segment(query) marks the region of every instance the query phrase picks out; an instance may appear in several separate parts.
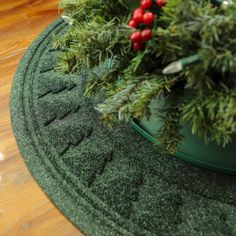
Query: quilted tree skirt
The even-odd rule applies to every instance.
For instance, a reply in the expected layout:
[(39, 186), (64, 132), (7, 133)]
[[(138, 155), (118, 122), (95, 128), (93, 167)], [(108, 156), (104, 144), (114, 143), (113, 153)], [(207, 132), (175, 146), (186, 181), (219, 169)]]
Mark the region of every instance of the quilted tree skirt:
[(61, 20), (57, 20), (44, 31), (30, 47), (21, 62), (16, 74), (13, 86), (11, 102), (11, 113), (14, 132), (21, 152), (29, 169), (39, 184), (59, 209), (77, 226), (85, 233), (89, 235), (177, 235), (181, 236), (218, 235), (236, 235), (236, 177), (219, 174), (200, 169), (171, 156), (161, 156), (156, 147), (141, 137), (128, 125), (122, 125), (110, 131), (100, 123), (99, 116), (94, 108), (101, 98), (97, 97), (89, 99), (83, 96), (86, 77), (75, 75), (61, 75), (55, 69), (58, 51), (52, 48), (52, 36), (66, 30), (66, 26)]

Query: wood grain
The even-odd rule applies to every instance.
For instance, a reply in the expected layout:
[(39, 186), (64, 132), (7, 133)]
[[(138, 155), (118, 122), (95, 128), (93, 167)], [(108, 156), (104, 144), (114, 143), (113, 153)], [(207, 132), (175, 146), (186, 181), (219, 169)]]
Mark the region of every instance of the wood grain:
[(15, 71), (18, 63), (28, 46), (47, 25), (59, 16), (59, 12), (57, 8), (57, 0), (0, 0), (0, 235), (19, 236), (23, 235), (26, 236), (55, 236), (65, 236), (82, 235), (55, 207), (48, 199), (30, 175), (18, 150), (13, 133), (11, 125), (9, 108), (10, 92)]

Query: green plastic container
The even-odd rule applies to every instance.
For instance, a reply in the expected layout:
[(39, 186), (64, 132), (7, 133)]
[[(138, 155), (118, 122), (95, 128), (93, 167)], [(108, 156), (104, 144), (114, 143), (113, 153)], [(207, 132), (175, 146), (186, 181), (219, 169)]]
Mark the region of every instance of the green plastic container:
[[(209, 169), (229, 174), (236, 174), (236, 143), (229, 144), (224, 147), (218, 145), (214, 142), (207, 144), (202, 140), (196, 136), (192, 135), (190, 127), (185, 126), (181, 131), (185, 138), (179, 148), (179, 152), (175, 154), (178, 157), (193, 164)], [(161, 104), (154, 100), (150, 106), (152, 117), (148, 120), (144, 118), (139, 121), (135, 120), (131, 120), (131, 125), (143, 136), (150, 141), (154, 143), (158, 143), (158, 140), (154, 137), (157, 135), (158, 131), (161, 126), (161, 122), (156, 113), (157, 108)]]

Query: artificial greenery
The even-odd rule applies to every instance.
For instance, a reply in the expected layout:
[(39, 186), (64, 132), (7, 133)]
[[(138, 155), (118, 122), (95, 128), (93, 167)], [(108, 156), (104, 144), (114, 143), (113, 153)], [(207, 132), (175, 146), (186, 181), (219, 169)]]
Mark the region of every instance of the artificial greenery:
[[(149, 103), (154, 99), (160, 99), (164, 101), (164, 106), (160, 108), (159, 114), (163, 122), (158, 138), (168, 152), (174, 153), (183, 138), (179, 131), (182, 124), (189, 124), (192, 128), (192, 133), (204, 138), (206, 142), (216, 141), (220, 144), (225, 145), (233, 140), (236, 132), (236, 82), (235, 78), (236, 68), (236, 2), (232, 2), (229, 6), (225, 7), (213, 5), (211, 0), (168, 0), (166, 5), (158, 16), (152, 29), (153, 37), (146, 45), (145, 50), (138, 52), (134, 52), (131, 47), (130, 36), (135, 30), (127, 25), (133, 11), (141, 1), (120, 0), (114, 1), (102, 0), (61, 0), (61, 6), (67, 15), (74, 19), (74, 23), (61, 38), (55, 40), (55, 46), (62, 50), (59, 60), (58, 69), (64, 73), (85, 73), (88, 77), (86, 96), (101, 91), (106, 95), (105, 101), (97, 107), (101, 114), (103, 122), (109, 125), (122, 121), (126, 122), (133, 117), (139, 119), (144, 116), (150, 117)], [(195, 54), (199, 55), (200, 61), (185, 68), (179, 74), (165, 75), (161, 72), (169, 63)]]

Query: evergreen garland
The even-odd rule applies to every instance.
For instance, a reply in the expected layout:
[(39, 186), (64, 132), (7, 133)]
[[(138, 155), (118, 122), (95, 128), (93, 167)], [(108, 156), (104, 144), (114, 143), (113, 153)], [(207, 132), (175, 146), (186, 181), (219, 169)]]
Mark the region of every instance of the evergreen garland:
[[(235, 78), (236, 68), (236, 1), (226, 7), (214, 5), (209, 0), (168, 0), (167, 4), (158, 15), (152, 28), (152, 40), (148, 41), (144, 50), (137, 52), (133, 51), (129, 36), (137, 30), (128, 26), (133, 10), (138, 7), (141, 1), (120, 0), (116, 1), (100, 0), (61, 0), (61, 6), (67, 15), (73, 19), (73, 24), (61, 38), (55, 40), (55, 47), (60, 48), (62, 52), (59, 59), (58, 69), (64, 73), (85, 73), (88, 77), (86, 96), (103, 90), (106, 95), (105, 101), (96, 108), (102, 113), (102, 120), (108, 125), (112, 125), (120, 121), (128, 121), (132, 118), (139, 119), (143, 116), (150, 116), (149, 104), (154, 99), (162, 99), (165, 105), (160, 109), (159, 113), (164, 125), (159, 133), (158, 139), (169, 153), (174, 153), (183, 138), (179, 132), (181, 124), (189, 124), (192, 128), (192, 133), (204, 138), (206, 142), (213, 141), (225, 145), (233, 140), (236, 133), (236, 82)], [(193, 55), (198, 55), (199, 61), (186, 67), (180, 72), (176, 74), (165, 75), (161, 72), (168, 64)]]

